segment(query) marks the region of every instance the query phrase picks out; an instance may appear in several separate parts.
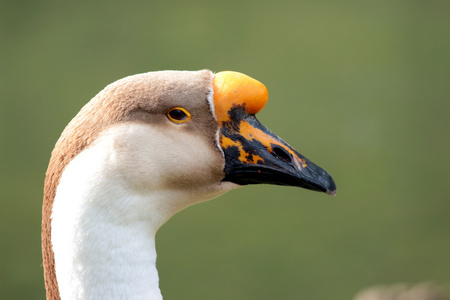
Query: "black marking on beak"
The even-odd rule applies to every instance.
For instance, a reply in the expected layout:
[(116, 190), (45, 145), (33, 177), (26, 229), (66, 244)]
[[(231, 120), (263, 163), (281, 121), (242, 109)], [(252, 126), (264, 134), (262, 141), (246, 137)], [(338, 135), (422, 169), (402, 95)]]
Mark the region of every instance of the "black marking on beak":
[(230, 120), (221, 123), (220, 143), (225, 155), (225, 177), (222, 181), (230, 181), (241, 185), (265, 183), (279, 185), (296, 186), (316, 191), (320, 191), (332, 195), (336, 195), (336, 185), (331, 176), (324, 170), (299, 153), (284, 141), (258, 121), (254, 115), (246, 114), (243, 106), (236, 106), (229, 112)]

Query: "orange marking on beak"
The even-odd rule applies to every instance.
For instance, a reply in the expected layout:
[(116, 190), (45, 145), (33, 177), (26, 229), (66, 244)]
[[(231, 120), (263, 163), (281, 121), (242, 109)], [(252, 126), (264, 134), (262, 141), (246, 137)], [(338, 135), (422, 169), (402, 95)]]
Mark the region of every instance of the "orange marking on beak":
[(243, 146), (241, 142), (232, 140), (229, 138), (224, 136), (220, 136), (220, 144), (223, 149), (225, 149), (229, 147), (238, 147), (239, 151), (239, 160), (244, 163), (250, 164), (255, 164), (259, 162), (264, 162), (263, 158), (257, 155), (252, 155), (243, 149)]
[[(233, 107), (242, 106), (247, 114), (253, 115), (259, 112), (265, 105), (268, 99), (268, 92), (266, 87), (260, 82), (244, 74), (236, 72), (227, 71), (216, 73), (213, 82), (213, 86), (214, 94), (213, 98), (216, 118), (222, 127), (223, 122), (231, 121), (229, 114)], [(276, 140), (275, 138), (252, 126), (247, 121), (241, 121), (238, 132), (246, 139), (250, 141), (254, 139), (262, 143), (271, 154), (273, 151), (271, 144), (281, 147), (291, 154), (298, 169), (307, 167), (305, 160), (297, 156), (293, 149)], [(239, 148), (239, 160), (244, 163), (254, 163), (264, 162), (263, 158), (255, 154), (251, 154), (244, 150), (241, 142), (232, 140), (220, 134), (220, 144), (223, 149), (234, 146)]]
[(271, 144), (274, 144), (284, 149), (291, 154), (294, 159), (294, 162), (299, 169), (307, 167), (307, 164), (305, 160), (297, 156), (297, 154), (289, 147), (288, 147), (271, 136), (266, 134), (261, 130), (252, 126), (247, 121), (242, 121), (240, 124), (240, 134), (248, 140), (256, 139), (264, 145), (272, 154), (273, 150)]
[(244, 74), (236, 72), (226, 71), (215, 74), (213, 82), (215, 112), (217, 120), (220, 122), (228, 121), (229, 117), (228, 113), (234, 105), (240, 105), (245, 106), (246, 113), (251, 114), (256, 114), (264, 107), (268, 99), (268, 92), (266, 87), (260, 82)]

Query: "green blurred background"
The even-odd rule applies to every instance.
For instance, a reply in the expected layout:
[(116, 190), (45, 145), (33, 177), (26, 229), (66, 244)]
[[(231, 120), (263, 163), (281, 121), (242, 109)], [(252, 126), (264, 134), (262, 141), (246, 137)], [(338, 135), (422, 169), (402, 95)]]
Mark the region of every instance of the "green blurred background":
[(83, 105), (108, 83), (131, 74), (164, 69), (194, 70), (208, 68), (214, 71), (233, 70), (245, 73), (265, 83), (270, 93), (269, 103), (259, 115), (260, 120), (305, 155), (331, 173), (339, 186), (336, 198), (300, 189), (271, 186), (255, 186), (238, 189), (216, 200), (192, 207), (178, 214), (161, 229), (157, 236), (158, 260), (162, 292), (166, 299), (282, 299), (339, 300), (351, 299), (359, 290), (375, 284), (404, 282), (415, 283), (430, 280), (444, 284), (450, 283), (450, 6), (449, 0), (315, 1), (210, 1), (0, 1), (0, 154), (0, 299), (41, 299), (45, 298), (40, 249), (40, 224), (43, 181), (51, 150), (64, 127)]

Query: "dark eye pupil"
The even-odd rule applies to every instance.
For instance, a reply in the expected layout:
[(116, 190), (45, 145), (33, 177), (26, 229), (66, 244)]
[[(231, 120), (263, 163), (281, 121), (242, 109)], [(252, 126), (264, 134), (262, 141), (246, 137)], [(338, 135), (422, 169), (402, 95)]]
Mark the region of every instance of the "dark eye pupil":
[(170, 115), (173, 119), (181, 121), (182, 120), (184, 120), (188, 117), (187, 116), (184, 111), (177, 109), (175, 109), (169, 112)]

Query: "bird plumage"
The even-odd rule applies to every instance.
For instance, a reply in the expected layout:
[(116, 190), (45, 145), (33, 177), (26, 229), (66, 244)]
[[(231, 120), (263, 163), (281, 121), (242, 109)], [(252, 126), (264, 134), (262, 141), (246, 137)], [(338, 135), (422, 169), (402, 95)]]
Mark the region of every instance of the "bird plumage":
[[(112, 83), (92, 99), (67, 126), (53, 150), (45, 180), (42, 229), (42, 243), (47, 299), (160, 299), (154, 240), (157, 229), (174, 214), (190, 205), (211, 199), (243, 184), (270, 183), (300, 186), (333, 194), (336, 188), (330, 176), (297, 152), (256, 120), (253, 115), (264, 106), (264, 93), (251, 100), (245, 100), (265, 89), (259, 82), (248, 80), (248, 76), (238, 73), (227, 74), (232, 79), (223, 81), (223, 74), (204, 71), (173, 71), (153, 72), (131, 76)], [(174, 109), (182, 109), (177, 114), (189, 113), (189, 118), (174, 120), (169, 113)], [(233, 93), (249, 94), (243, 98), (233, 97)], [(219, 101), (214, 95), (229, 95)], [(220, 104), (229, 101), (227, 105)]]

